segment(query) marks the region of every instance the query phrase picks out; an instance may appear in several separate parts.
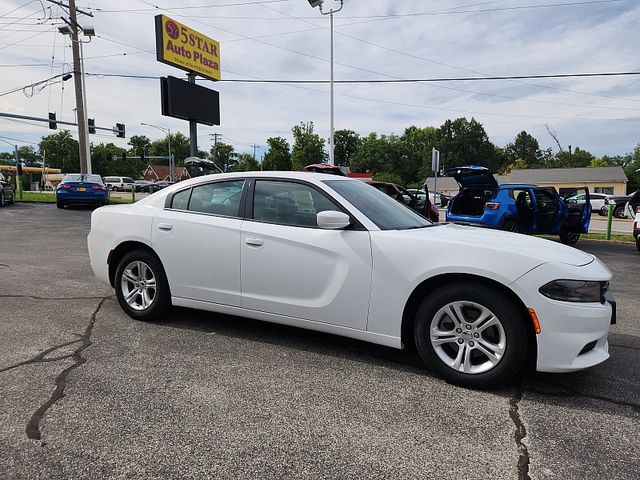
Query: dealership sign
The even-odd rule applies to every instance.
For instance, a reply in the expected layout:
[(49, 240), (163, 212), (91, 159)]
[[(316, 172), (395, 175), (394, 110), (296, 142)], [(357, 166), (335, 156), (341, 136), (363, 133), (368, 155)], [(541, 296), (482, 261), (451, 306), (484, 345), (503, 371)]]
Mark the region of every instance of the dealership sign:
[(164, 15), (157, 15), (155, 19), (157, 60), (213, 80), (220, 80), (220, 47), (218, 42)]

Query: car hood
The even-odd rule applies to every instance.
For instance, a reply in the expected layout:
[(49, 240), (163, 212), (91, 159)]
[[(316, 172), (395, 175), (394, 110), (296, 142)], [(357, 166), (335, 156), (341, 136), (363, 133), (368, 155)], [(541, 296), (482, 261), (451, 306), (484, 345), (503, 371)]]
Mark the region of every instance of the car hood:
[(485, 228), (454, 224), (443, 225), (407, 231), (397, 231), (399, 235), (405, 235), (435, 242), (436, 250), (446, 244), (447, 250), (472, 251), (476, 257), (486, 255), (496, 259), (507, 258), (511, 260), (520, 259), (521, 267), (532, 268), (543, 263), (553, 262), (579, 266), (587, 265), (593, 261), (595, 257), (579, 250), (553, 241), (521, 234), (507, 232)]
[(496, 188), (498, 184), (491, 171), (485, 167), (479, 166), (462, 166), (447, 169), (446, 174), (454, 178), (462, 188), (473, 187), (481, 187)]

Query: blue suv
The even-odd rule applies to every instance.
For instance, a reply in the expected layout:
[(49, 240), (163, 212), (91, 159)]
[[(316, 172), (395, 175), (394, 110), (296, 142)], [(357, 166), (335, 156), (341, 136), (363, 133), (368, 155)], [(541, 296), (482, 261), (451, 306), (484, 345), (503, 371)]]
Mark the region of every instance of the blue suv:
[(587, 233), (590, 221), (591, 209), (588, 187), (578, 188), (562, 196), (558, 194), (555, 188), (524, 184), (507, 184), (499, 185), (489, 169), (479, 166), (463, 166), (447, 169), (447, 175), (454, 177), (460, 186), (460, 191), (449, 203), (446, 213), (446, 220), (450, 222), (459, 222), (470, 223), (513, 232), (529, 233), (558, 234), (564, 244), (573, 244), (577, 242), (581, 233)]

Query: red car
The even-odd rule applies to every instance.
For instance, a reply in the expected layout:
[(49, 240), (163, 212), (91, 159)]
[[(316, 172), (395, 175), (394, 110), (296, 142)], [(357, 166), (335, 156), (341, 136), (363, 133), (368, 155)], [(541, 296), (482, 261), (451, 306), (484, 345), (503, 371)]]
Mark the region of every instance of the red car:
[(374, 181), (365, 181), (370, 185), (395, 199), (399, 202), (404, 204), (421, 214), (434, 223), (439, 221), (439, 211), (432, 203), (427, 195), (424, 203), (420, 202), (416, 196), (403, 187), (393, 183)]

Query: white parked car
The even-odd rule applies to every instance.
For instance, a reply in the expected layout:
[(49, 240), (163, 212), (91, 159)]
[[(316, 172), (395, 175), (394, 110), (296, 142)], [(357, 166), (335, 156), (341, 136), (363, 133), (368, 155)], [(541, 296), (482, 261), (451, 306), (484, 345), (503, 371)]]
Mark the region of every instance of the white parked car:
[(130, 177), (110, 176), (106, 176), (103, 180), (109, 190), (118, 191), (131, 191), (135, 186), (135, 181)]
[(135, 320), (161, 319), (174, 305), (242, 316), (336, 334), (398, 348), (414, 345), (427, 366), (454, 384), (483, 388), (506, 382), (521, 368), (528, 354), (534, 357), (538, 371), (567, 372), (593, 366), (608, 359), (608, 328), (615, 320), (615, 304), (607, 291), (611, 272), (593, 255), (550, 241), (511, 233), (454, 224), (436, 225), (365, 183), (344, 177), (304, 172), (246, 172), (201, 176), (172, 185), (133, 204), (102, 207), (92, 213), (88, 245), (92, 269), (100, 280), (114, 287), (122, 309)]

